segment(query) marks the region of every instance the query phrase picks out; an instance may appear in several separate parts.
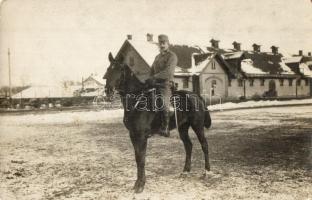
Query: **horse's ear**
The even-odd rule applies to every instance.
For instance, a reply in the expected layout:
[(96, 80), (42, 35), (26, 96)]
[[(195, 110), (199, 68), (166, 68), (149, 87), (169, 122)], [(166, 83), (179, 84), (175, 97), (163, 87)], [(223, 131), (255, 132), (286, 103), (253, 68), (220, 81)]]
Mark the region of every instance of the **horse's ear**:
[(110, 62), (113, 62), (114, 60), (112, 53), (110, 52), (108, 56)]

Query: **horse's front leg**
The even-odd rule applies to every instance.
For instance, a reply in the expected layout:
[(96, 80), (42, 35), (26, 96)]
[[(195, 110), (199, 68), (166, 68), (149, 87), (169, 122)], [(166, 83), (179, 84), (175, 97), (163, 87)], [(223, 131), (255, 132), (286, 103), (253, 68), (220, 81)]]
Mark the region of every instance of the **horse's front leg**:
[(147, 137), (144, 131), (137, 131), (135, 132), (131, 132), (130, 135), (133, 146), (134, 146), (136, 163), (137, 163), (137, 179), (136, 181), (133, 189), (134, 189), (136, 193), (140, 193), (144, 190), (145, 180), (146, 182), (145, 171), (145, 161), (147, 142)]

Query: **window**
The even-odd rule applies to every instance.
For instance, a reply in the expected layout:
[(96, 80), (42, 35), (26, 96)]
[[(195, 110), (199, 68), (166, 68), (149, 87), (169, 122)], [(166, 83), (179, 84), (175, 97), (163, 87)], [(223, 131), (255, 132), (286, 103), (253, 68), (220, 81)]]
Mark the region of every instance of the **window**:
[(232, 82), (231, 84), (232, 80), (230, 78), (228, 81), (228, 86), (231, 86)]
[(238, 81), (238, 86), (241, 87), (243, 86), (243, 81), (244, 80), (240, 79)]
[(309, 83), (308, 79), (305, 79), (305, 85), (308, 86), (309, 84)]
[(216, 69), (214, 59), (212, 62), (212, 69), (215, 70)]
[(188, 77), (184, 78), (183, 79), (183, 88), (188, 88), (189, 86)]
[(178, 89), (178, 83), (174, 83), (175, 90), (176, 89)]
[(129, 57), (129, 64), (130, 66), (134, 66), (134, 57), (130, 56), (132, 57)]
[(249, 81), (251, 88), (254, 84), (254, 79), (250, 79)]
[(260, 85), (263, 86), (264, 86), (265, 80), (266, 79), (261, 79), (260, 81)]
[(291, 79), (287, 80), (289, 81), (289, 86), (293, 86), (292, 85), (293, 80)]
[(300, 86), (301, 86), (301, 79), (298, 79), (297, 81), (297, 85)]
[(285, 80), (281, 79), (278, 81), (280, 82), (280, 86), (283, 86), (284, 85), (284, 81)]

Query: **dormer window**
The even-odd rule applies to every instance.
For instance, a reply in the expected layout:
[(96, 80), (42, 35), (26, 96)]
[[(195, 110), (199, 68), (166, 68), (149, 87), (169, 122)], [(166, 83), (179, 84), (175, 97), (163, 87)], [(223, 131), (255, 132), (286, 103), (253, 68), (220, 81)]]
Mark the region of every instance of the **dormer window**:
[(215, 63), (216, 62), (212, 61), (212, 70), (215, 70), (216, 68)]

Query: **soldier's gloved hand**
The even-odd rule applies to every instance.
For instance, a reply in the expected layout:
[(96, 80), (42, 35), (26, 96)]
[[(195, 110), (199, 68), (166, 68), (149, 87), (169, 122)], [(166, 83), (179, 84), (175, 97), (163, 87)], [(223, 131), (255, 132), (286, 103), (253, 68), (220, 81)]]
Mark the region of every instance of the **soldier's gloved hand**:
[(152, 87), (155, 86), (156, 82), (156, 79), (152, 77), (148, 79), (145, 81), (145, 82), (148, 87)]

